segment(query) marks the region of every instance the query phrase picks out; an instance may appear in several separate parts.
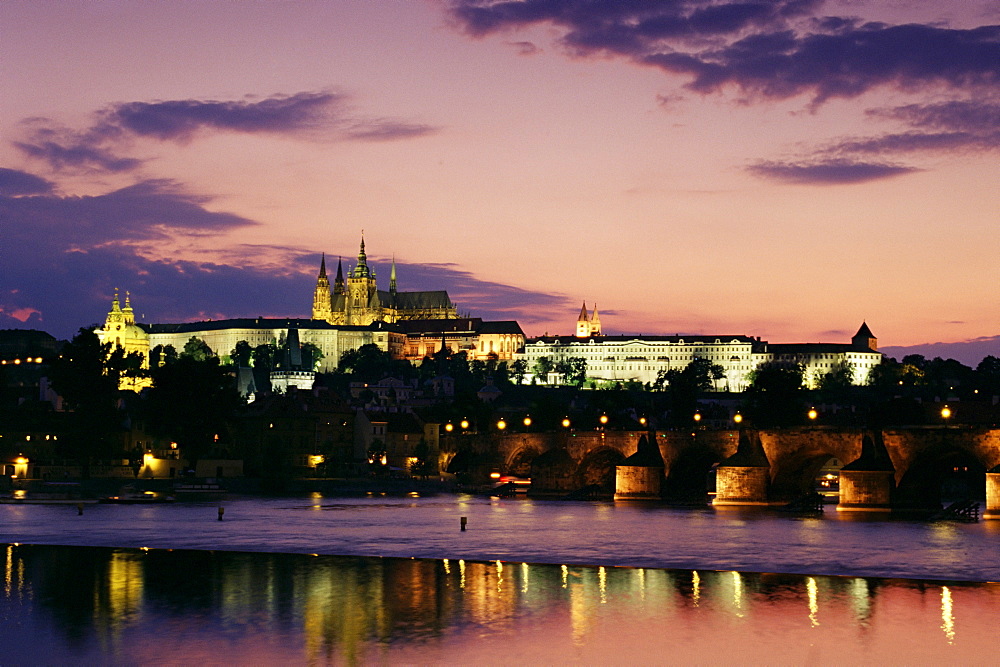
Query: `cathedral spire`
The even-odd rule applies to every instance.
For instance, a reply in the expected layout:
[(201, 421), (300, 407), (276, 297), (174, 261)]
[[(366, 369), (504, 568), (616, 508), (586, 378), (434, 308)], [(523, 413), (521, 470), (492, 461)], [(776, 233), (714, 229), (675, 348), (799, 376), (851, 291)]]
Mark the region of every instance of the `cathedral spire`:
[(602, 331), (600, 319), (598, 312), (597, 307), (595, 302), (593, 313), (590, 319), (590, 323), (589, 323), (591, 335), (595, 335), (598, 336), (602, 335)]
[(354, 278), (369, 278), (374, 277), (372, 272), (367, 264), (367, 256), (365, 250), (365, 245), (363, 231), (362, 232), (359, 254), (358, 255), (358, 263), (350, 272), (350, 276)]
[(330, 286), (326, 271), (325, 262), (325, 253), (322, 254), (321, 265), (314, 292), (312, 312), (312, 319), (317, 320), (322, 320), (330, 322), (332, 319), (332, 308)]
[(334, 284), (333, 294), (344, 294), (344, 282), (342, 266), (342, 257), (338, 257), (338, 264), (337, 273)]
[(584, 300), (580, 314), (577, 321), (576, 330), (576, 337), (581, 338), (587, 338), (591, 333), (591, 328), (589, 318), (585, 301)]
[(392, 260), (389, 291), (394, 294), (397, 292), (396, 273), (396, 268), (394, 256), (393, 256)]

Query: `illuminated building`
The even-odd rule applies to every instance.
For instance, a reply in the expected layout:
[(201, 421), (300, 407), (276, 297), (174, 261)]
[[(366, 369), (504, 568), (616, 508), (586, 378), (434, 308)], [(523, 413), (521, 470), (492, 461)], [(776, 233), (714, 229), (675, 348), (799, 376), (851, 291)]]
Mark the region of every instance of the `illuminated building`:
[(344, 281), (342, 265), (338, 262), (338, 272), (332, 289), (326, 272), (325, 255), (322, 260), (313, 299), (312, 319), (325, 321), (335, 325), (349, 325), (362, 326), (377, 322), (391, 323), (404, 320), (452, 319), (457, 317), (457, 311), (446, 291), (432, 291), (398, 292), (397, 287), (395, 262), (392, 263), (389, 291), (378, 290), (374, 268), (368, 267), (364, 241), (362, 236), (357, 265), (348, 271), (348, 278)]
[[(574, 336), (550, 336), (528, 339), (522, 352), (515, 357), (526, 360), (528, 373), (524, 380), (530, 384), (533, 377), (532, 370), (539, 358), (546, 357), (554, 363), (573, 358), (584, 358), (587, 363), (587, 377), (594, 380), (619, 382), (632, 381), (650, 383), (655, 381), (659, 372), (672, 369), (683, 370), (693, 359), (702, 358), (723, 367), (725, 377), (720, 382), (720, 389), (727, 388), (731, 391), (742, 391), (747, 384), (746, 375), (756, 367), (753, 351), (758, 340), (745, 336), (642, 336), (610, 335), (581, 338)], [(538, 378), (538, 382), (547, 383), (549, 378)]]
[[(121, 308), (117, 288), (116, 288), (112, 306), (107, 316), (103, 327), (95, 331), (102, 344), (109, 342), (113, 343), (113, 348), (122, 348), (126, 354), (137, 353), (142, 356), (142, 369), (148, 369), (150, 342), (149, 337), (144, 329), (135, 322), (134, 312), (130, 304), (130, 295), (126, 292), (124, 308)], [(123, 376), (119, 382), (120, 389), (138, 391), (145, 387), (151, 386), (151, 380), (147, 377), (133, 377)]]
[(524, 346), (526, 338), (518, 323), (514, 321), (484, 321), (478, 318), (399, 321), (396, 326), (405, 334), (405, 343), (401, 357), (411, 361), (419, 361), (441, 351), (442, 345), (453, 353), (465, 352), (468, 360), (512, 360), (516, 352)]
[(755, 355), (758, 364), (778, 362), (801, 364), (804, 369), (804, 383), (807, 388), (814, 389), (818, 387), (820, 379), (845, 364), (849, 364), (853, 372), (852, 382), (856, 385), (866, 384), (873, 368), (881, 363), (883, 355), (877, 351), (877, 339), (872, 333), (867, 324), (863, 322), (857, 333), (853, 336), (850, 343), (806, 343), (776, 344), (762, 343), (763, 347)]
[(803, 365), (805, 387), (816, 388), (821, 377), (849, 363), (852, 373), (852, 382), (856, 385), (866, 384), (871, 370), (881, 362), (883, 355), (877, 351), (877, 340), (865, 322), (849, 343), (815, 343), (771, 344), (756, 337), (740, 335), (655, 335), (651, 336), (601, 335), (596, 307), (589, 317), (585, 304), (577, 321), (575, 336), (546, 336), (527, 339), (523, 350), (514, 357), (526, 361), (528, 373), (523, 381), (547, 384), (551, 378), (535, 378), (532, 370), (543, 356), (554, 364), (574, 358), (582, 358), (587, 362), (586, 378), (597, 381), (653, 383), (661, 371), (683, 369), (695, 359), (704, 359), (722, 368), (724, 377), (715, 384), (718, 390), (743, 391), (748, 385), (748, 374), (764, 363), (793, 363)]

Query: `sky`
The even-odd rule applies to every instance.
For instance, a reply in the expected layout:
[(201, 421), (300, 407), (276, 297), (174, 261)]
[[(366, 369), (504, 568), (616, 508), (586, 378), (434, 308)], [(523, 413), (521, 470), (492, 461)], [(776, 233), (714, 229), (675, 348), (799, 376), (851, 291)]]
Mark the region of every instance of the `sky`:
[(39, 328), (62, 338), (104, 318), (116, 287), (128, 292), (141, 322), (170, 322), (237, 317), (308, 317), (321, 253), (352, 267), (363, 230), (368, 256), (385, 290), (394, 257), (400, 290), (447, 289), (463, 315), (518, 320), (527, 335), (572, 333), (582, 303), (597, 307), (606, 333), (755, 335), (772, 342), (844, 342), (866, 321), (885, 347), (964, 344), (977, 358), (1000, 351), (1000, 5), (993, 0), (484, 0), (180, 2), (6, 0), (0, 4), (0, 309), (0, 328)]

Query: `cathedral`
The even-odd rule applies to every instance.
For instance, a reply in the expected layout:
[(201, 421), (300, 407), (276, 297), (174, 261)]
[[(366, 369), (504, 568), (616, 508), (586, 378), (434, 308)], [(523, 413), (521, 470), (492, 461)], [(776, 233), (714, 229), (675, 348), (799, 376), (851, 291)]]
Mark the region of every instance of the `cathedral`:
[(375, 271), (368, 266), (364, 240), (362, 235), (357, 265), (349, 270), (346, 281), (343, 276), (342, 264), (338, 262), (337, 274), (332, 289), (326, 272), (325, 253), (322, 259), (313, 300), (312, 319), (324, 321), (334, 325), (355, 325), (364, 326), (377, 322), (393, 323), (404, 320), (457, 319), (457, 309), (452, 303), (446, 291), (398, 292), (396, 284), (396, 268), (393, 260), (388, 291), (377, 289)]

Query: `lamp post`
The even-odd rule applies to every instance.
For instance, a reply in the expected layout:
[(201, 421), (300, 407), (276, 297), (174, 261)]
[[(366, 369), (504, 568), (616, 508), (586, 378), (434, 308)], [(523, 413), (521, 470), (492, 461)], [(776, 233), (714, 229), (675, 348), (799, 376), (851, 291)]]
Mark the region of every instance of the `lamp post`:
[(733, 420), (733, 422), (738, 425), (742, 423), (743, 419), (743, 416), (738, 412), (734, 415)]
[(818, 415), (817, 410), (813, 407), (811, 407), (807, 414), (808, 419), (813, 422), (817, 419)]

